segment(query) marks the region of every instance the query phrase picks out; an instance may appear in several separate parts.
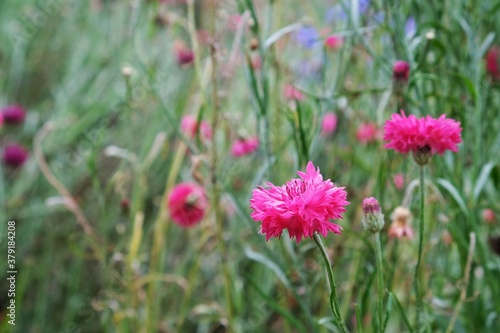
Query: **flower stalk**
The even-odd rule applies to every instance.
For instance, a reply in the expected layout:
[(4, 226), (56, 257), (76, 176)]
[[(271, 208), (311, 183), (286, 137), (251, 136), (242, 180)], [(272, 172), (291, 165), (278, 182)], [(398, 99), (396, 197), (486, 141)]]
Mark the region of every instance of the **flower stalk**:
[(419, 273), (422, 260), (423, 245), (424, 225), (425, 194), (424, 183), (424, 167), (423, 164), (420, 168), (420, 207), (419, 230), (419, 237), (418, 256), (417, 263), (415, 271), (414, 284), (415, 289), (417, 306), (416, 313), (415, 331), (420, 333), (421, 327), (421, 317), (423, 305), (422, 302), (422, 297), (419, 282)]

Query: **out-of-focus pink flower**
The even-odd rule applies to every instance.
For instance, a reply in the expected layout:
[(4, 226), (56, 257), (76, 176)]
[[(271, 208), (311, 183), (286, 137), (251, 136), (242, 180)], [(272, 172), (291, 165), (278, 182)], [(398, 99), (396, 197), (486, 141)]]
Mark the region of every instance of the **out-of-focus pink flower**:
[(169, 194), (167, 201), (170, 217), (175, 223), (182, 227), (190, 227), (200, 222), (204, 216), (208, 205), (208, 201), (206, 197), (204, 188), (194, 183), (180, 183), (173, 188)]
[(342, 37), (341, 36), (331, 35), (332, 36), (328, 36), (325, 40), (325, 43), (326, 47), (333, 50), (337, 50), (341, 48), (344, 42)]
[(238, 14), (232, 14), (228, 16), (227, 26), (229, 30), (235, 32), (238, 28), (241, 22), (242, 18), (242, 16)]
[(393, 176), (393, 182), (395, 186), (398, 190), (401, 190), (404, 186), (405, 181), (404, 176), (402, 173), (398, 173)]
[(374, 142), (378, 139), (379, 135), (379, 130), (378, 128), (375, 124), (371, 123), (366, 123), (360, 125), (357, 130), (356, 135), (357, 140), (361, 143), (367, 144), (368, 143)]
[[(183, 133), (187, 136), (191, 138), (195, 137), (198, 125), (197, 119), (191, 115), (187, 115), (182, 118), (181, 123), (181, 129)], [(202, 120), (199, 127), (200, 134), (206, 139), (211, 139), (212, 135), (211, 129), (208, 123)]]
[(322, 135), (326, 136), (334, 133), (337, 125), (337, 116), (332, 112), (327, 112), (322, 119), (321, 130)]
[(200, 29), (196, 31), (196, 33), (198, 42), (202, 45), (209, 45), (212, 39), (212, 35), (206, 30)]
[(283, 93), (285, 97), (286, 98), (290, 100), (295, 100), (300, 101), (304, 99), (304, 97), (303, 93), (291, 85), (289, 84), (288, 84), (284, 86)]
[(26, 112), (24, 108), (22, 106), (18, 105), (10, 105), (3, 108), (2, 108), (1, 112), (3, 120), (4, 123), (8, 125), (16, 125), (20, 124), (24, 121), (26, 116)]
[(414, 232), (410, 225), (411, 223), (411, 213), (406, 207), (398, 206), (395, 210), (391, 217), (392, 217), (392, 223), (388, 230), (388, 234), (390, 238), (406, 238), (410, 239), (414, 237)]
[(436, 119), (429, 116), (418, 118), (413, 115), (407, 117), (402, 109), (400, 114), (393, 114), (391, 119), (386, 122), (384, 128), (384, 135), (383, 139), (387, 142), (384, 147), (388, 149), (393, 149), (398, 152), (405, 154), (411, 151), (415, 153), (426, 152), (432, 155), (436, 153), (443, 154), (446, 150), (450, 150), (454, 152), (458, 151), (458, 145), (461, 141), (461, 130), (460, 123), (443, 115)]
[(494, 81), (500, 81), (500, 47), (496, 46), (494, 46), (487, 52), (486, 59), (486, 69), (489, 74)]
[(492, 209), (488, 208), (482, 211), (482, 218), (485, 222), (489, 224), (493, 224), (495, 222), (496, 218), (495, 213)]
[(442, 241), (443, 241), (445, 245), (449, 246), (453, 241), (453, 239), (451, 235), (448, 231), (445, 230), (442, 234)]
[(194, 59), (194, 55), (193, 51), (189, 48), (181, 41), (175, 41), (173, 45), (174, 53), (177, 62), (179, 66), (187, 65), (192, 63)]
[(259, 139), (256, 137), (249, 137), (251, 138), (241, 139), (237, 139), (237, 140), (233, 142), (231, 149), (231, 154), (235, 157), (239, 157), (250, 154), (256, 151), (259, 145)]
[(4, 148), (3, 155), (3, 160), (4, 164), (14, 168), (18, 168), (24, 164), (28, 158), (28, 153), (25, 148), (18, 144), (9, 144)]
[(251, 65), (254, 70), (257, 71), (261, 69), (262, 63), (261, 58), (258, 56), (252, 56), (251, 59)]
[(3, 115), (0, 111), (0, 129), (3, 125), (3, 121), (4, 123), (3, 119)]
[(393, 77), (395, 80), (404, 81), (408, 81), (410, 72), (410, 66), (407, 62), (398, 60), (394, 63), (393, 68)]
[(260, 233), (264, 234), (267, 241), (272, 237), (280, 237), (284, 229), (288, 229), (290, 238), (295, 238), (298, 244), (302, 238), (312, 238), (316, 231), (324, 237), (330, 232), (341, 234), (342, 228), (329, 220), (334, 219), (342, 219), (342, 215), (345, 211), (345, 206), (349, 204), (346, 199), (347, 194), (343, 187), (336, 187), (329, 179), (324, 181), (319, 169), (316, 170), (312, 162), (308, 162), (306, 172), (297, 172), (301, 179), (297, 178), (289, 181), (281, 187), (274, 186), (271, 182), (266, 184), (271, 187), (267, 189), (261, 187), (253, 190), (250, 202), (253, 210), (251, 217), (256, 221), (261, 221)]

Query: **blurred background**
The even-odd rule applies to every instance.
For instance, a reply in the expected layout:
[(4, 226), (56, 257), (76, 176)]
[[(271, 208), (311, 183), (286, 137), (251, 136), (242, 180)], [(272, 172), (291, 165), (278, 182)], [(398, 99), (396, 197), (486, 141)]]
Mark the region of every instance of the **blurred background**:
[[(235, 1), (5, 0), (0, 2), (0, 94), (1, 124), (0, 209), (2, 259), (7, 257), (7, 221), (16, 221), (16, 326), (8, 325), (7, 260), (0, 260), (0, 332), (338, 332), (331, 319), (326, 280), (319, 254), (309, 239), (297, 244), (286, 235), (267, 242), (250, 216), (251, 190), (269, 181), (281, 186), (312, 160), (326, 178), (346, 188), (350, 204), (340, 223), (345, 232), (324, 238), (336, 276), (342, 311), (350, 331), (376, 332), (373, 321), (376, 306), (375, 253), (370, 234), (362, 230), (360, 202), (367, 195), (379, 198), (387, 225), (381, 234), (386, 278), (387, 332), (410, 332), (416, 309), (412, 286), (418, 244), (412, 216), (419, 216), (418, 167), (410, 158), (383, 149), (382, 124), (402, 108), (407, 114), (439, 116), (443, 114), (462, 123), (462, 142), (459, 152), (434, 157), (426, 172), (426, 227), (423, 269), (426, 331), (497, 332), (500, 328), (500, 229), (498, 224), (500, 175), (500, 38), (500, 4), (496, 1), (415, 1), (371, 0), (318, 1), (242, 0)], [(203, 189), (207, 202), (187, 202), (201, 212), (201, 219), (188, 227), (175, 220), (173, 204), (168, 204), (173, 188), (183, 182)], [(471, 246), (471, 231), (477, 241)], [(466, 265), (471, 251), (472, 265)]]

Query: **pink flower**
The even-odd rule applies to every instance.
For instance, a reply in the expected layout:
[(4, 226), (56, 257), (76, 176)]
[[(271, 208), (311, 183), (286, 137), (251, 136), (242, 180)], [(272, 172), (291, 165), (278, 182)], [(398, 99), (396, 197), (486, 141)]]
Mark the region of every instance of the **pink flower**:
[(301, 91), (297, 90), (296, 88), (289, 84), (288, 84), (284, 86), (283, 93), (286, 98), (290, 100), (295, 100), (300, 101), (304, 99), (304, 96)]
[(204, 188), (193, 183), (180, 183), (172, 189), (167, 200), (167, 205), (169, 210), (170, 216), (175, 223), (182, 227), (190, 227), (196, 224), (202, 220), (205, 214), (208, 204)]
[(408, 81), (410, 72), (410, 66), (407, 62), (403, 61), (396, 61), (393, 66), (393, 78), (396, 80), (404, 81)]
[(26, 116), (26, 112), (24, 108), (22, 106), (16, 105), (10, 105), (5, 107), (4, 107), (1, 112), (2, 113), (3, 121), (5, 124), (12, 125), (16, 125), (20, 124), (24, 121)]
[(334, 112), (329, 112), (324, 115), (324, 116), (322, 120), (322, 125), (321, 132), (324, 136), (332, 134), (335, 130), (337, 125), (337, 118)]
[(492, 209), (488, 208), (483, 210), (481, 215), (483, 220), (489, 224), (493, 224), (495, 222), (496, 218), (495, 213)]
[(259, 145), (259, 139), (256, 137), (250, 137), (252, 138), (243, 139), (239, 139), (233, 142), (231, 149), (231, 154), (235, 157), (239, 157), (250, 154), (257, 150), (257, 149)]
[(429, 116), (417, 118), (414, 115), (406, 116), (402, 109), (400, 114), (393, 114), (391, 119), (386, 122), (384, 128), (384, 135), (383, 139), (387, 142), (384, 147), (388, 149), (393, 149), (398, 152), (405, 154), (411, 151), (416, 152), (423, 150), (429, 150), (430, 154), (443, 154), (446, 150), (450, 150), (454, 152), (458, 151), (458, 145), (461, 141), (461, 130), (460, 123), (443, 115), (436, 119)]
[(2, 158), (3, 158), (3, 163), (11, 167), (16, 168), (21, 166), (25, 163), (28, 158), (28, 153), (21, 145), (15, 144), (8, 144), (4, 149)]
[(194, 59), (194, 54), (192, 50), (187, 47), (184, 43), (180, 41), (176, 41), (173, 46), (175, 58), (179, 66), (187, 65), (192, 63)]
[[(197, 119), (191, 115), (187, 115), (182, 118), (181, 123), (181, 130), (187, 137), (191, 138), (195, 137), (197, 130), (198, 124)], [(212, 137), (212, 132), (210, 127), (206, 121), (202, 121), (199, 125), (199, 129), (200, 133), (204, 138), (209, 139)]]
[(336, 187), (329, 179), (324, 181), (319, 169), (316, 170), (312, 162), (308, 162), (306, 172), (297, 172), (301, 179), (297, 178), (289, 181), (281, 187), (274, 186), (271, 182), (266, 184), (271, 187), (267, 189), (261, 187), (253, 190), (250, 202), (253, 210), (251, 217), (256, 221), (261, 221), (260, 233), (264, 234), (267, 241), (272, 237), (280, 237), (284, 229), (288, 229), (290, 238), (296, 238), (297, 244), (305, 237), (312, 238), (316, 231), (324, 237), (330, 232), (341, 234), (342, 227), (330, 221), (330, 219), (341, 219), (345, 210), (344, 206), (349, 204), (346, 199), (347, 194), (343, 187)]
[(328, 48), (333, 50), (337, 50), (342, 47), (343, 43), (343, 39), (341, 36), (331, 35), (332, 36), (328, 36), (325, 40), (325, 44)]
[(375, 142), (379, 136), (379, 130), (375, 124), (371, 123), (367, 123), (359, 126), (358, 131), (357, 129), (356, 136), (357, 140), (361, 143), (367, 144), (368, 143)]
[(405, 180), (404, 179), (404, 175), (400, 173), (393, 175), (393, 182), (395, 186), (398, 190), (401, 190), (403, 188)]
[(227, 28), (231, 31), (235, 32), (238, 28), (241, 22), (242, 18), (242, 16), (238, 14), (232, 14), (230, 15), (229, 15), (227, 23)]
[(486, 58), (486, 69), (489, 74), (492, 78), (492, 79), (496, 81), (500, 81), (500, 47), (496, 46), (490, 49), (487, 53)]

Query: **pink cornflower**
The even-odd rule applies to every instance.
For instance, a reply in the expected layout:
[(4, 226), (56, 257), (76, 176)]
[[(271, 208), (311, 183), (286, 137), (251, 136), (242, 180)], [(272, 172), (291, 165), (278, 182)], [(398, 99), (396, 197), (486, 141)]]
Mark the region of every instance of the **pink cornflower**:
[(395, 186), (398, 190), (401, 190), (404, 186), (405, 181), (404, 176), (402, 173), (398, 173), (393, 176), (393, 182)]
[(4, 164), (14, 168), (18, 168), (24, 164), (28, 158), (28, 153), (25, 148), (18, 144), (8, 144), (4, 149), (2, 157)]
[(388, 141), (384, 147), (388, 149), (393, 149), (398, 152), (405, 154), (411, 151), (414, 155), (415, 160), (421, 165), (426, 164), (431, 155), (436, 153), (443, 154), (446, 150), (450, 150), (454, 152), (458, 151), (458, 145), (461, 141), (461, 130), (460, 123), (443, 115), (436, 119), (429, 116), (418, 118), (413, 115), (407, 117), (402, 109), (400, 114), (393, 114), (391, 119), (386, 122), (384, 128), (384, 140)]
[(3, 122), (8, 125), (16, 125), (20, 124), (24, 121), (26, 116), (26, 112), (24, 108), (22, 106), (16, 105), (10, 105), (5, 107), (1, 110), (3, 121)]
[(328, 36), (325, 40), (325, 44), (327, 47), (328, 48), (333, 50), (337, 50), (342, 47), (343, 43), (343, 39), (341, 36), (331, 35), (332, 36)]
[(401, 81), (408, 81), (410, 72), (410, 66), (407, 62), (398, 60), (394, 63), (393, 68), (393, 79)]
[(193, 51), (186, 46), (182, 41), (176, 41), (173, 46), (175, 58), (179, 66), (187, 65), (192, 63), (194, 59), (194, 55)]
[(496, 46), (490, 49), (487, 53), (486, 58), (486, 69), (489, 74), (494, 81), (500, 81), (500, 47)]
[[(182, 118), (181, 123), (181, 130), (187, 137), (191, 138), (195, 137), (197, 130), (198, 124), (197, 119), (191, 115), (187, 115)], [(212, 132), (210, 127), (208, 123), (202, 120), (199, 125), (199, 129), (200, 133), (204, 138), (209, 139), (212, 137)]]
[(250, 154), (256, 151), (259, 145), (259, 139), (256, 137), (249, 137), (251, 138), (242, 139), (240, 138), (233, 142), (231, 149), (231, 154), (235, 157), (239, 157)]
[(379, 130), (375, 124), (371, 123), (364, 123), (366, 124), (361, 124), (358, 128), (356, 133), (356, 137), (359, 142), (365, 144), (373, 142), (375, 142), (379, 136)]
[(316, 231), (324, 237), (330, 232), (341, 234), (342, 227), (330, 221), (332, 219), (342, 219), (342, 214), (345, 210), (345, 206), (349, 204), (346, 199), (347, 194), (343, 187), (336, 187), (329, 179), (324, 181), (319, 169), (316, 170), (312, 162), (309, 162), (305, 173), (300, 171), (296, 172), (301, 177), (289, 181), (281, 187), (274, 186), (271, 182), (266, 184), (271, 187), (267, 189), (261, 187), (253, 190), (250, 202), (253, 210), (251, 217), (256, 221), (261, 221), (260, 233), (265, 235), (267, 241), (272, 237), (280, 237), (284, 229), (288, 229), (290, 238), (295, 238), (298, 244), (302, 238), (312, 238)]
[(295, 100), (300, 101), (304, 99), (304, 97), (303, 93), (291, 85), (290, 84), (286, 84), (283, 89), (283, 93), (286, 98), (290, 100)]
[(327, 112), (322, 119), (321, 130), (322, 135), (326, 136), (331, 134), (335, 131), (337, 124), (337, 116), (332, 112)]
[(190, 227), (200, 222), (204, 217), (208, 204), (204, 188), (194, 183), (180, 183), (172, 189), (167, 200), (167, 204), (170, 216), (173, 221), (180, 226), (185, 228)]

